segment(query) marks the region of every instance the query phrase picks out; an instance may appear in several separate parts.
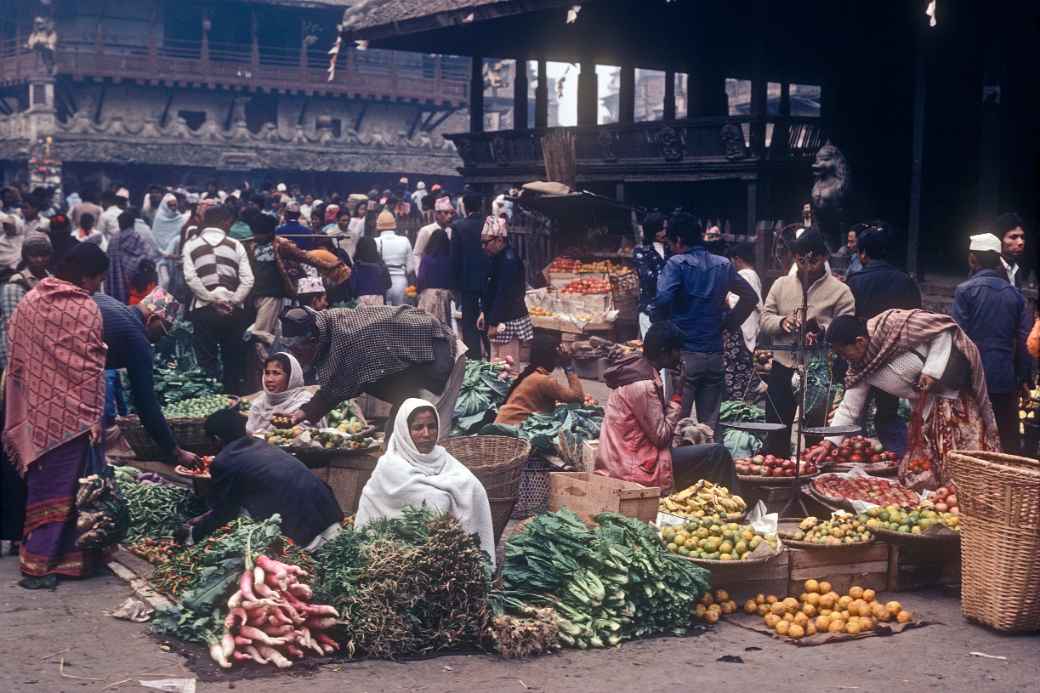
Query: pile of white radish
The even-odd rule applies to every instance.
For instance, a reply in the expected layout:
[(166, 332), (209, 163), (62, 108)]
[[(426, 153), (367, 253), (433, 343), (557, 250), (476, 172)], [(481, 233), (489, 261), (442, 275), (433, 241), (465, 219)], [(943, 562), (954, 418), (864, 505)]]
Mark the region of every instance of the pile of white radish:
[(238, 583), (239, 588), (228, 601), (229, 612), (225, 620), (223, 637), (209, 647), (211, 658), (223, 668), (230, 668), (233, 662), (253, 661), (262, 664), (272, 664), (280, 669), (292, 666), (292, 659), (302, 658), (308, 650), (324, 656), (341, 648), (326, 632), (337, 623), (338, 613), (334, 607), (327, 605), (314, 605), (307, 603), (313, 596), (311, 588), (299, 580), (309, 576), (299, 567), (261, 556), (256, 559), (254, 567), (247, 566)]

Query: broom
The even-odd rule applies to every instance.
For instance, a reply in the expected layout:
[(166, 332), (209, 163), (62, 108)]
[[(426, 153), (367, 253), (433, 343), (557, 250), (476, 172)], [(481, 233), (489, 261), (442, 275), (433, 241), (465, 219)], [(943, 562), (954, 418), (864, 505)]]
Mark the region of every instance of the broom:
[(573, 190), (575, 186), (576, 169), (575, 137), (573, 132), (565, 130), (558, 130), (547, 134), (541, 138), (542, 148), (547, 180), (564, 184)]

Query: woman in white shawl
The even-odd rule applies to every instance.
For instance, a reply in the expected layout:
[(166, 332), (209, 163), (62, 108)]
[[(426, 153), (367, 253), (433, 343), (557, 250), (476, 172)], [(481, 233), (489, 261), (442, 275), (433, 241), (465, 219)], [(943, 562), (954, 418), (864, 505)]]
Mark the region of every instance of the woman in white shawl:
[(471, 471), (437, 444), (440, 423), (437, 411), (431, 403), (421, 399), (409, 398), (399, 408), (390, 440), (371, 477), (364, 487), (355, 519), (355, 527), (360, 528), (378, 519), (398, 517), (405, 507), (425, 507), (436, 512), (448, 513), (456, 518), (467, 533), (478, 535), (481, 549), (489, 556), (493, 567), (495, 562), (495, 546), (489, 501), (484, 487)]
[(156, 212), (152, 227), (152, 235), (156, 246), (160, 254), (160, 260), (158, 264), (158, 271), (161, 285), (165, 288), (169, 288), (169, 281), (180, 255), (178, 247), (182, 228), (190, 216), (187, 212), (181, 213), (178, 207), (178, 199), (174, 194), (168, 193), (162, 199)]
[(305, 387), (303, 371), (299, 361), (292, 355), (286, 352), (279, 352), (272, 355), (264, 362), (262, 378), (263, 391), (252, 403), (245, 429), (250, 436), (271, 429), (271, 418), (278, 414), (290, 414), (312, 399), (313, 393)]

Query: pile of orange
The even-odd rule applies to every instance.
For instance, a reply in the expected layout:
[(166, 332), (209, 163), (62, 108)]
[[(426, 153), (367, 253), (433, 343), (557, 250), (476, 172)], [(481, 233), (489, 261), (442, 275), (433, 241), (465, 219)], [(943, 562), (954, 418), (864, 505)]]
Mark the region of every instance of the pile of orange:
[(706, 592), (695, 607), (694, 616), (711, 624), (717, 623), (721, 615), (734, 613), (737, 609), (736, 602), (732, 600), (728, 592), (721, 589), (714, 592)]
[(744, 603), (744, 613), (762, 616), (766, 625), (777, 633), (796, 640), (822, 633), (855, 635), (873, 630), (880, 623), (895, 621), (902, 624), (912, 621), (912, 614), (904, 609), (898, 601), (880, 602), (875, 591), (858, 586), (852, 586), (845, 595), (837, 594), (829, 582), (810, 579), (805, 582), (804, 591), (798, 598), (788, 597), (781, 600), (772, 595), (758, 595)]

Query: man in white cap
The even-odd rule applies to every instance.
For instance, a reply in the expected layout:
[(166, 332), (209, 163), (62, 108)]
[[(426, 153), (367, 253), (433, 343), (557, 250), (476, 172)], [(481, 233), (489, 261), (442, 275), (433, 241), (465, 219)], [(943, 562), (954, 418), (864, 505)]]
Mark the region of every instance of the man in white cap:
[(1027, 398), (1032, 363), (1025, 347), (1031, 323), (1022, 293), (1009, 283), (1007, 273), (1002, 264), (1002, 240), (989, 232), (971, 236), (968, 261), (973, 276), (956, 288), (951, 315), (977, 347), (980, 353), (987, 386), (1004, 451), (1010, 454), (1019, 454), (1020, 445), (1017, 395), (1021, 392)]
[(448, 196), (443, 196), (436, 199), (434, 206), (434, 223), (421, 227), (417, 233), (415, 245), (413, 250), (414, 264), (417, 272), (420, 267), (422, 255), (431, 236), (437, 229), (444, 229), (450, 241), (452, 234), (451, 225), (455, 216), (455, 211)]
[(130, 194), (126, 188), (120, 188), (113, 194), (103, 196), (102, 203), (105, 209), (97, 223), (97, 229), (101, 234), (106, 244), (120, 231), (118, 220), (119, 216), (128, 208)]
[(422, 201), (428, 195), (425, 182), (420, 180), (416, 185), (416, 190), (412, 195), (412, 200), (414, 204), (418, 209), (422, 210)]

